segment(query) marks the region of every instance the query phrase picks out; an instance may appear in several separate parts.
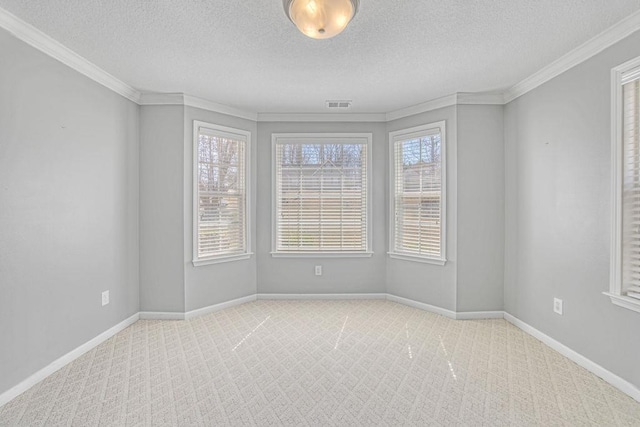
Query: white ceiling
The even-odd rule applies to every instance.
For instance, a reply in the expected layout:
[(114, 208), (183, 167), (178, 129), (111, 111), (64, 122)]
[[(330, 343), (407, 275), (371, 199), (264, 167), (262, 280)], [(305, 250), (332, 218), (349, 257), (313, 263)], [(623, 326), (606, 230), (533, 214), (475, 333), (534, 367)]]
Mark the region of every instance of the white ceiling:
[(39, 29), (126, 83), (144, 92), (185, 93), (244, 110), (260, 112), (326, 112), (325, 99), (353, 99), (352, 113), (388, 112), (457, 92), (501, 91), (522, 80), (640, 8), (640, 0), (361, 0), (359, 12), (345, 32), (332, 39), (314, 40), (303, 36), (286, 17), (280, 0), (0, 0), (0, 6)]

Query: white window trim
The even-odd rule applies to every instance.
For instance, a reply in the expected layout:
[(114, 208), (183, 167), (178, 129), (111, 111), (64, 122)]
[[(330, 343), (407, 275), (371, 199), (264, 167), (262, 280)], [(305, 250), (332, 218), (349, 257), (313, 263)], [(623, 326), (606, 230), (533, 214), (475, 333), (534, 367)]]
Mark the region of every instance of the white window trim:
[[(222, 126), (202, 121), (194, 120), (193, 123), (192, 166), (193, 170), (192, 179), (193, 192), (192, 211), (192, 264), (196, 267), (220, 263), (231, 262), (240, 260), (249, 259), (253, 254), (251, 251), (251, 196), (250, 198), (251, 190), (251, 132), (234, 128)], [(240, 139), (245, 141), (245, 192), (244, 196), (245, 200), (245, 234), (246, 244), (244, 253), (229, 255), (220, 255), (198, 258), (198, 227), (199, 221), (198, 212), (199, 208), (198, 199), (198, 142), (199, 128), (205, 128), (223, 133), (237, 135)]]
[(248, 251), (247, 253), (232, 255), (221, 255), (219, 256), (202, 258), (192, 261), (193, 265), (197, 267), (200, 266), (229, 262), (248, 259), (254, 254)]
[(442, 266), (446, 264), (446, 259), (434, 258), (432, 257), (420, 256), (412, 254), (407, 254), (396, 252), (388, 252), (388, 255), (390, 258), (402, 260), (429, 264), (440, 265)]
[[(372, 150), (372, 133), (273, 133), (272, 138), (272, 159), (271, 163), (272, 193), (271, 207), (272, 221), (272, 247), (271, 256), (275, 258), (363, 258), (372, 256), (372, 194), (371, 188)], [(277, 223), (276, 202), (277, 198), (276, 177), (276, 147), (278, 143), (285, 143), (289, 140), (301, 141), (309, 143), (326, 143), (328, 139), (336, 139), (343, 143), (347, 139), (353, 139), (361, 143), (365, 140), (367, 148), (367, 166), (366, 175), (367, 185), (366, 189), (367, 197), (366, 216), (367, 214), (366, 233), (367, 244), (365, 251), (326, 252), (298, 251), (277, 251)]]
[(635, 311), (640, 313), (640, 300), (626, 296), (622, 294), (622, 186), (623, 164), (623, 153), (624, 145), (622, 131), (622, 95), (623, 77), (627, 79), (640, 76), (640, 56), (612, 69), (611, 74), (611, 106), (612, 176), (611, 244), (610, 281), (610, 287), (609, 292), (604, 292), (605, 295), (609, 296), (613, 304)]
[(372, 257), (373, 253), (369, 251), (365, 252), (302, 252), (281, 251), (277, 252), (271, 252), (272, 257), (277, 258), (367, 258)]
[[(389, 132), (389, 218), (389, 250), (388, 255), (390, 258), (431, 264), (444, 266), (447, 262), (446, 253), (447, 205), (447, 186), (446, 182), (447, 172), (447, 154), (446, 121), (443, 120), (425, 125)], [(441, 132), (441, 171), (442, 175), (441, 180), (442, 185), (441, 196), (441, 256), (437, 257), (423, 256), (396, 251), (394, 246), (395, 238), (395, 213), (396, 209), (395, 202), (395, 161), (394, 142), (399, 139), (415, 134), (425, 133), (435, 128), (440, 128)]]

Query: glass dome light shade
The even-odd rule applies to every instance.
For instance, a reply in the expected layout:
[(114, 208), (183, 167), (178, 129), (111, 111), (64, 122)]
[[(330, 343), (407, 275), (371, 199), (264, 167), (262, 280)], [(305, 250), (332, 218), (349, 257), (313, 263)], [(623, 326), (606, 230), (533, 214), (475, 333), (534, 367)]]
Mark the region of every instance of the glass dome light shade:
[(358, 5), (358, 0), (283, 0), (285, 9), (289, 17), (301, 32), (309, 37), (317, 39), (327, 39), (335, 36), (343, 31), (356, 13)]

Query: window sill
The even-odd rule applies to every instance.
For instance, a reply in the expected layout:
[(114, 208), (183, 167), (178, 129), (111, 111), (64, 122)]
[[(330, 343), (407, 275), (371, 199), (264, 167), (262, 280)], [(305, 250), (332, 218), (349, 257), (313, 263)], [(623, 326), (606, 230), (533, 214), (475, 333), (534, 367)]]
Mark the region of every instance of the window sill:
[(368, 258), (373, 256), (373, 252), (271, 252), (271, 256), (275, 258)]
[(192, 264), (196, 267), (214, 264), (230, 262), (241, 260), (248, 259), (254, 254), (252, 253), (244, 253), (242, 254), (233, 255), (214, 257), (216, 258), (211, 258), (197, 259), (192, 261)]
[(603, 292), (603, 294), (609, 296), (612, 303), (616, 305), (633, 311), (640, 312), (640, 300), (626, 296), (622, 295), (618, 295), (608, 292)]
[(400, 253), (390, 252), (388, 254), (390, 258), (408, 261), (417, 262), (436, 265), (444, 266), (447, 260), (445, 259), (430, 258), (419, 256), (404, 254)]

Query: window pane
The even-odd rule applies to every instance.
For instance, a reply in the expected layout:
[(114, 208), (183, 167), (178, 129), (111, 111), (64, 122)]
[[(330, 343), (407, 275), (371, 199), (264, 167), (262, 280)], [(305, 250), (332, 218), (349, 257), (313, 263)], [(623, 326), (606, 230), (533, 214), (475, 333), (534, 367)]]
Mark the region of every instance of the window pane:
[(245, 142), (237, 139), (212, 135), (212, 131), (208, 130), (206, 134), (200, 133), (198, 137), (198, 161), (197, 186), (198, 190), (197, 205), (197, 257), (201, 258), (239, 254), (246, 252), (245, 220), (246, 216), (245, 172)]
[(366, 169), (367, 145), (363, 143), (276, 143), (276, 251), (305, 252), (367, 251), (367, 173)]
[(623, 155), (622, 224), (622, 258), (623, 272), (622, 277), (623, 287), (622, 291), (633, 297), (640, 297), (640, 105), (640, 80), (636, 80), (623, 85), (623, 115), (622, 119)]
[(442, 142), (441, 133), (425, 133), (424, 135), (394, 141), (394, 194), (395, 212), (393, 252), (411, 255), (438, 258), (442, 257), (441, 239), (442, 209)]

